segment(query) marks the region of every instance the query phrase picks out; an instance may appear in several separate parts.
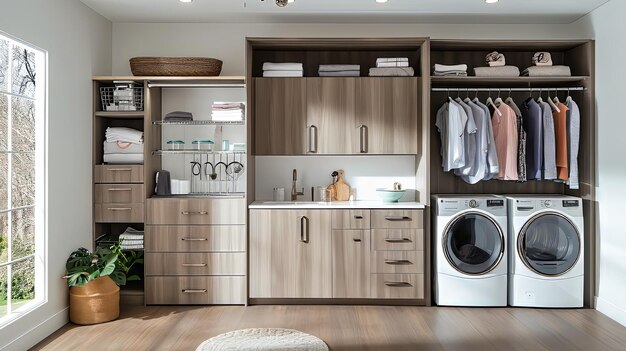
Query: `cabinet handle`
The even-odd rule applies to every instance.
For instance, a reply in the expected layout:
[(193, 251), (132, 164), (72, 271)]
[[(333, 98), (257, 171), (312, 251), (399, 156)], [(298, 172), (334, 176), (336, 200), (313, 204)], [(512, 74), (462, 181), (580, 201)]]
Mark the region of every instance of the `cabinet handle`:
[(390, 243), (407, 243), (412, 242), (411, 239), (407, 238), (385, 238), (384, 241)]
[(195, 238), (188, 237), (184, 238), (181, 238), (182, 241), (208, 241), (208, 238)]
[(318, 130), (317, 126), (313, 125), (312, 124), (309, 128), (308, 149), (308, 153), (317, 153), (317, 145), (318, 139), (317, 141), (318, 135)]
[(133, 209), (131, 208), (107, 208), (107, 210), (112, 211), (130, 211)]
[(353, 238), (354, 243), (355, 242), (360, 242), (358, 243), (362, 242), (362, 239), (358, 238)]
[(110, 188), (106, 190), (113, 192), (122, 191), (132, 191), (132, 189), (130, 188)]
[(384, 260), (385, 265), (386, 264), (393, 265), (410, 265), (414, 264), (410, 261), (408, 260)]
[(366, 125), (363, 125), (359, 126), (359, 145), (360, 143), (359, 152), (362, 153), (367, 153), (368, 151), (368, 128)]
[(132, 171), (132, 169), (130, 168), (110, 168), (106, 170), (108, 171), (115, 172)]
[(196, 293), (206, 293), (207, 291), (207, 289), (182, 289), (182, 292), (185, 293), (191, 294)]
[(363, 218), (363, 216), (357, 215), (355, 215), (354, 218), (358, 220), (364, 219)]
[(310, 242), (309, 241), (309, 221), (308, 217), (304, 216), (303, 215), (300, 219), (300, 241), (306, 243)]
[(208, 265), (205, 263), (182, 263), (182, 266), (185, 267), (205, 267)]
[(389, 221), (410, 221), (412, 220), (411, 217), (405, 216), (385, 216), (384, 218)]
[(204, 211), (182, 211), (181, 214), (184, 215), (208, 215), (208, 212)]
[(390, 281), (386, 281), (383, 283), (387, 286), (392, 287), (412, 287), (413, 285), (408, 282), (398, 282)]

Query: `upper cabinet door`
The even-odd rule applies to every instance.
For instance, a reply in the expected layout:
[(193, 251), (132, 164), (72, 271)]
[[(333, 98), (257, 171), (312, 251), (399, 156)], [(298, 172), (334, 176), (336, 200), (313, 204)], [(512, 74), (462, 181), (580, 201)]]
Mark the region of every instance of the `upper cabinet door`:
[(418, 154), (418, 111), (420, 107), (418, 101), (418, 77), (370, 77), (358, 79), (356, 85), (356, 116), (358, 132), (358, 152), (370, 154)]
[(307, 154), (346, 154), (357, 153), (357, 138), (355, 116), (355, 98), (356, 78), (326, 77), (322, 78), (306, 78), (307, 84)]
[(255, 136), (255, 155), (293, 155), (304, 154), (306, 150), (306, 106), (307, 100), (305, 79), (299, 78), (255, 78), (255, 120), (254, 124)]

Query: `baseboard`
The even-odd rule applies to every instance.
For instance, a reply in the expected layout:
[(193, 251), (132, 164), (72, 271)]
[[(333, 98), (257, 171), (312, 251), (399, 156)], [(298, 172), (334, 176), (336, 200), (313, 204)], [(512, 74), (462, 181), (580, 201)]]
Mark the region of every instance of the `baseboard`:
[(610, 318), (623, 325), (626, 326), (626, 310), (622, 309), (610, 302), (606, 300), (599, 297), (595, 297), (595, 301), (596, 309), (597, 310)]
[(69, 306), (60, 311), (23, 333), (10, 343), (5, 346), (4, 351), (17, 350), (25, 350), (29, 349), (65, 325), (69, 322)]

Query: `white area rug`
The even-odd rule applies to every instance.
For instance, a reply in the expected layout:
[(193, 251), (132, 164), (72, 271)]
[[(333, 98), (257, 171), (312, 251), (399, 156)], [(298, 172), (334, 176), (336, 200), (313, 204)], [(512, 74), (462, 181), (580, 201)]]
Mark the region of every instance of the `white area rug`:
[(314, 336), (292, 329), (270, 328), (253, 328), (233, 331), (219, 335), (205, 341), (197, 347), (196, 351), (250, 350), (260, 351), (273, 350), (316, 351), (329, 351), (328, 346), (320, 339)]

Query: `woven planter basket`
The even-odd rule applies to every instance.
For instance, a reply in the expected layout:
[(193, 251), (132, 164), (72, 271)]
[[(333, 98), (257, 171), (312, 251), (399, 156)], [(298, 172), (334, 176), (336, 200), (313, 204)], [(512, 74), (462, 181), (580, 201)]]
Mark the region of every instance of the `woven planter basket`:
[(222, 61), (214, 58), (186, 57), (136, 57), (130, 59), (130, 64), (133, 75), (138, 76), (219, 76), (222, 68)]
[(118, 318), (120, 301), (119, 288), (109, 276), (104, 276), (91, 281), (83, 286), (72, 286), (70, 289), (70, 319), (74, 324), (85, 325), (107, 322)]

